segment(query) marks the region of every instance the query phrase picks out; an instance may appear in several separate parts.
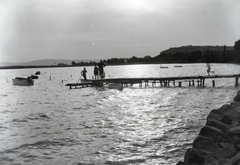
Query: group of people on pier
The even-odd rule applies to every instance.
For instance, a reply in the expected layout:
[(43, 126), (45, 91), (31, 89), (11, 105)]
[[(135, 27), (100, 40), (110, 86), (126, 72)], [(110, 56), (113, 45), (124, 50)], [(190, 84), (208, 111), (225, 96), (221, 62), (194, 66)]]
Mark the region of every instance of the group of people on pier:
[[(101, 60), (97, 65), (95, 62), (94, 67), (94, 72), (93, 70), (94, 75), (94, 79), (98, 79), (101, 78), (101, 79), (105, 78), (104, 66), (105, 68), (106, 64)], [(209, 77), (210, 75), (210, 73), (214, 73), (215, 72), (211, 70), (211, 68), (210, 63), (206, 63), (207, 71)], [(86, 74), (87, 76), (87, 71), (85, 67), (81, 72), (82, 77), (83, 75), (84, 80), (87, 80)]]
[[(106, 64), (101, 60), (97, 65), (95, 62), (94, 67), (94, 69), (93, 74), (94, 72), (94, 77), (95, 79), (99, 79), (100, 76), (101, 79), (105, 78), (104, 66), (105, 68)], [(87, 80), (87, 71), (85, 67), (81, 72), (82, 77), (83, 75), (84, 80)]]

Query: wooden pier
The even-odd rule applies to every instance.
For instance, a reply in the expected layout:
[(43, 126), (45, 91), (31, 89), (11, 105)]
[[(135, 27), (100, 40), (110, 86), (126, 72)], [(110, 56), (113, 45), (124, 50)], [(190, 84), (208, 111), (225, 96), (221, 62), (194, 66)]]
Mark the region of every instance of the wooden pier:
[(75, 88), (81, 88), (95, 86), (102, 86), (106, 84), (112, 83), (116, 83), (121, 84), (124, 86), (132, 85), (135, 84), (139, 84), (139, 87), (142, 87), (144, 83), (145, 87), (151, 86), (149, 85), (150, 83), (154, 88), (158, 82), (161, 86), (169, 86), (171, 85), (181, 87), (183, 82), (187, 82), (189, 86), (205, 87), (205, 80), (208, 79), (213, 79), (212, 82), (212, 86), (215, 87), (215, 79), (224, 78), (235, 78), (235, 86), (239, 86), (239, 80), (240, 74), (235, 74), (233, 75), (221, 75), (201, 76), (193, 76), (173, 77), (158, 77), (138, 78), (120, 78), (102, 79), (92, 80), (94, 79), (79, 83), (69, 83), (65, 85), (70, 87), (70, 89)]

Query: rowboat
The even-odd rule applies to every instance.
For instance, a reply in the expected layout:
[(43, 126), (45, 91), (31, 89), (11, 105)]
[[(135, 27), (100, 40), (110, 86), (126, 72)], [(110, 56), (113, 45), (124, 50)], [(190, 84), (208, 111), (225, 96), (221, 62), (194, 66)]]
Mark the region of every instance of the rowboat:
[(32, 78), (31, 80), (31, 77), (24, 78), (22, 77), (15, 77), (15, 79), (12, 79), (13, 83), (13, 85), (25, 86), (29, 86), (34, 85), (34, 82)]

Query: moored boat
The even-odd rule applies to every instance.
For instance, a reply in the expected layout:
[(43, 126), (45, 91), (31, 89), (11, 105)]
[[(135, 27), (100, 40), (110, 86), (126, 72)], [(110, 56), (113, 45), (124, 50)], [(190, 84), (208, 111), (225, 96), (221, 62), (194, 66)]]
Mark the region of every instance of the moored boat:
[(38, 76), (34, 75), (31, 75), (31, 79), (38, 79)]
[(21, 77), (15, 77), (15, 79), (12, 79), (13, 83), (13, 85), (25, 86), (29, 86), (34, 85), (34, 82), (32, 78), (30, 77), (25, 78)]
[(176, 67), (183, 67), (179, 65), (175, 65), (177, 66), (173, 66)]

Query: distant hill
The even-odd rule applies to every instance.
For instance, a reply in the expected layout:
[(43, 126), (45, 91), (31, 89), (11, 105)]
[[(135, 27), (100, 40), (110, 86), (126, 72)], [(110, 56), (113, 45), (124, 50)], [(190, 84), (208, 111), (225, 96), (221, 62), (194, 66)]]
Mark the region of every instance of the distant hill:
[(155, 57), (157, 61), (171, 63), (182, 63), (186, 62), (190, 63), (203, 62), (235, 62), (239, 61), (239, 56), (233, 46), (197, 46), (187, 45), (189, 46), (185, 46), (170, 48), (161, 52), (160, 53), (159, 55)]
[[(174, 54), (178, 52), (185, 53), (190, 53), (196, 51), (203, 51), (201, 52), (210, 51), (222, 51), (224, 50), (224, 46), (195, 46), (190, 45), (186, 46), (178, 47), (170, 48), (161, 52), (161, 54), (164, 53), (170, 54)], [(226, 46), (226, 50), (229, 51), (233, 51), (234, 49), (234, 47), (232, 46)]]

